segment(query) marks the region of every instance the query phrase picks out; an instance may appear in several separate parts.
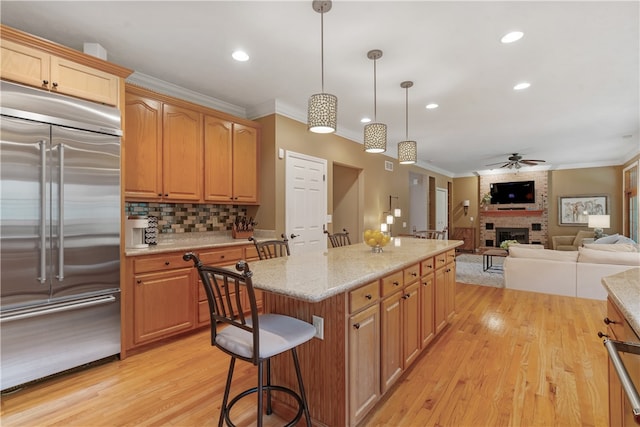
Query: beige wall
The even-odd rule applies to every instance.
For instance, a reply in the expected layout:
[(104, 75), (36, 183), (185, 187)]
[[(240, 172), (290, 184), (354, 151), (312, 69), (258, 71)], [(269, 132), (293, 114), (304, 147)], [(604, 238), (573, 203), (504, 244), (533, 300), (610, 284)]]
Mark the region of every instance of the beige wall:
[[(275, 229), (278, 234), (285, 231), (285, 161), (277, 157), (278, 149), (288, 150), (328, 160), (327, 171), (328, 214), (333, 214), (333, 163), (362, 170), (361, 177), (363, 184), (361, 229), (378, 228), (382, 218), (382, 212), (389, 209), (389, 195), (398, 196), (397, 206), (402, 209), (403, 216), (400, 220), (400, 226), (394, 224), (393, 235), (408, 231), (409, 219), (409, 171), (435, 177), (437, 186), (446, 188), (452, 178), (432, 172), (414, 165), (399, 165), (396, 159), (384, 155), (364, 153), (362, 145), (333, 134), (315, 134), (308, 131), (305, 124), (279, 115), (271, 115), (255, 121), (262, 123), (261, 158), (261, 203), (255, 214), (260, 229)], [(394, 162), (394, 172), (385, 171), (384, 166), (385, 160)], [(402, 229), (401, 225), (403, 221), (407, 222), (407, 228)], [(359, 235), (355, 240), (361, 240)]]
[(563, 196), (590, 195), (608, 195), (608, 212), (610, 216), (611, 228), (603, 230), (607, 234), (622, 233), (622, 166), (575, 169), (550, 171), (548, 204), (549, 208), (549, 235), (576, 235), (578, 230), (590, 230), (585, 226), (581, 227), (571, 226), (560, 226), (558, 219), (558, 197)]

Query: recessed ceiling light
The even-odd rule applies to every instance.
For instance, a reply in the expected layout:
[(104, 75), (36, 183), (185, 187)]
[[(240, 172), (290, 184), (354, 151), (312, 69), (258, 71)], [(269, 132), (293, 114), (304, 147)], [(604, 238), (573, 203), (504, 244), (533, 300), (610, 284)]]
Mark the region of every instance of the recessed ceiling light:
[(244, 62), (249, 60), (249, 56), (246, 52), (239, 50), (237, 50), (232, 53), (233, 60), (234, 59), (238, 61), (243, 62)]
[(513, 31), (506, 34), (501, 38), (501, 42), (507, 44), (507, 43), (511, 43), (520, 40), (523, 36), (523, 32), (517, 31)]
[(531, 84), (527, 82), (522, 82), (517, 84), (512, 88), (515, 90), (523, 90), (529, 88)]
[(434, 109), (439, 107), (440, 106), (436, 103), (429, 103), (431, 104), (427, 104), (425, 108), (428, 109)]
[(371, 122), (371, 119), (367, 117), (363, 117), (360, 121), (362, 123), (367, 123)]

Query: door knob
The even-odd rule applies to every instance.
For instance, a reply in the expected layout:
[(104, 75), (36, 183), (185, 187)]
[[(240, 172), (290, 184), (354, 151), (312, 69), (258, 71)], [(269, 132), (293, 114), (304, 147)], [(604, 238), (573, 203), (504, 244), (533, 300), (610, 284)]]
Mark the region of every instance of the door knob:
[(292, 233), (290, 236), (291, 239), (296, 239), (294, 238), (298, 237), (300, 236)]

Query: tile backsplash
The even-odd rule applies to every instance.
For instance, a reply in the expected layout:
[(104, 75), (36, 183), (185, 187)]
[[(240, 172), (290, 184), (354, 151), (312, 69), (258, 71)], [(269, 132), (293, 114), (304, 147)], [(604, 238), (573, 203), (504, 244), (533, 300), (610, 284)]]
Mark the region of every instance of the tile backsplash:
[(131, 215), (153, 216), (158, 218), (158, 233), (181, 233), (215, 231), (230, 231), (236, 216), (246, 216), (247, 212), (246, 207), (231, 205), (214, 205), (179, 203), (125, 202), (125, 218)]

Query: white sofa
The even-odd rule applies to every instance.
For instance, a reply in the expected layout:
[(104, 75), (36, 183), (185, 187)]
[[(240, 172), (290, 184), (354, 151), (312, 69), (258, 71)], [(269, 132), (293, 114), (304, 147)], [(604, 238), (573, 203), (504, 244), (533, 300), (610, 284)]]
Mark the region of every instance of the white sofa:
[(561, 295), (602, 300), (606, 300), (607, 293), (601, 282), (602, 277), (612, 275), (640, 265), (640, 254), (633, 245), (606, 245), (588, 244), (576, 251), (558, 251), (547, 249), (533, 250), (516, 245), (509, 248), (509, 256), (505, 258), (503, 266), (506, 288)]

